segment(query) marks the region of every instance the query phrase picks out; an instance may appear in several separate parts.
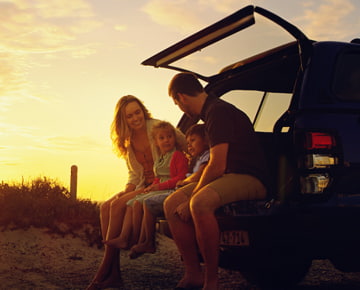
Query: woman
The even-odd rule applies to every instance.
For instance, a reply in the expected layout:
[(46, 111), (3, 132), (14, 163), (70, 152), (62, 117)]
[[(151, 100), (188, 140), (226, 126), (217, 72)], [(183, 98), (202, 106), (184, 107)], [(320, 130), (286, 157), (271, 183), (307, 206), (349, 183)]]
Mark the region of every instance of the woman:
[[(118, 102), (115, 109), (114, 119), (111, 126), (111, 137), (115, 148), (119, 157), (125, 159), (128, 170), (128, 181), (124, 190), (103, 203), (100, 208), (100, 217), (102, 237), (104, 241), (113, 239), (121, 234), (126, 208), (126, 202), (138, 194), (143, 192), (144, 188), (151, 184), (154, 180), (153, 165), (159, 154), (151, 136), (152, 127), (160, 121), (152, 118), (150, 113), (140, 100), (133, 96), (128, 95), (122, 97)], [(97, 289), (120, 286), (121, 284), (119, 249), (105, 245), (105, 250), (103, 259), (91, 283), (87, 289)], [(177, 141), (184, 149), (186, 142), (184, 135), (177, 130), (176, 135)]]
[[(143, 188), (152, 183), (154, 178), (153, 167), (153, 161), (158, 158), (158, 152), (152, 141), (151, 134), (152, 126), (159, 121), (152, 118), (149, 112), (140, 100), (133, 96), (128, 95), (121, 98), (116, 105), (114, 119), (111, 126), (111, 137), (118, 156), (125, 159), (129, 171), (128, 181), (124, 190), (103, 203), (100, 208), (100, 219), (102, 236), (103, 240), (110, 240), (116, 237), (121, 233), (123, 220), (126, 207), (126, 202), (144, 189)], [(105, 253), (101, 264), (93, 280), (87, 289), (98, 289), (113, 286), (117, 286), (121, 283), (119, 253), (119, 249), (113, 248), (105, 245)]]

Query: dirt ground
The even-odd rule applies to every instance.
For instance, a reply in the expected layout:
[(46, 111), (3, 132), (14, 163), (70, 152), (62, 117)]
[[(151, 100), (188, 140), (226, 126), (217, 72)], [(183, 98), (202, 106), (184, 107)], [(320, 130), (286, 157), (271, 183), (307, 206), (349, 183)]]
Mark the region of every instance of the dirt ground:
[[(62, 237), (55, 234), (48, 234), (45, 229), (30, 228), (29, 230), (9, 230), (0, 232), (0, 289), (85, 289), (95, 272), (102, 258), (103, 250), (96, 247), (90, 247), (82, 239), (69, 236)], [(121, 254), (121, 262), (123, 285), (122, 289), (174, 289), (183, 272), (183, 267), (176, 248), (173, 241), (162, 235), (157, 235), (158, 247), (156, 254), (146, 254), (135, 260), (130, 260), (126, 251)], [(334, 269), (329, 261), (315, 261), (304, 281), (294, 290), (335, 289), (353, 290), (360, 289), (360, 273), (342, 273)], [(232, 289), (257, 290), (258, 288), (248, 283), (239, 272), (220, 269), (220, 277), (221, 289)]]
[[(64, 237), (54, 234), (48, 234), (45, 229), (32, 228), (28, 230), (17, 230), (0, 232), (0, 289), (85, 289), (100, 263), (104, 250), (88, 246), (85, 241), (69, 236)], [(142, 256), (135, 260), (129, 260), (126, 250), (121, 254), (122, 276), (124, 283), (124, 289), (172, 289), (180, 278), (182, 270), (182, 265), (173, 242), (164, 236), (158, 236), (159, 247), (156, 253)], [(146, 280), (147, 287), (143, 287)]]

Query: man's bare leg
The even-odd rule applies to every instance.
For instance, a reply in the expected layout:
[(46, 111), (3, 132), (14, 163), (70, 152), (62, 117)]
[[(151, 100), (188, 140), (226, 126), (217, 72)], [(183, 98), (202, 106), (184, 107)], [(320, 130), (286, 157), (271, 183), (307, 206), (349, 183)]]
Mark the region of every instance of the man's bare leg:
[(202, 188), (191, 200), (190, 207), (195, 228), (197, 241), (205, 263), (205, 281), (203, 289), (210, 290), (215, 290), (219, 288), (218, 273), (219, 238), (219, 227), (214, 213), (216, 208), (218, 208), (221, 204), (220, 198), (217, 192), (210, 188)]
[(165, 200), (164, 205), (165, 215), (169, 224), (172, 235), (175, 242), (182, 257), (185, 268), (185, 272), (183, 278), (179, 282), (177, 286), (186, 288), (195, 287), (202, 287), (204, 280), (198, 254), (197, 243), (195, 235), (195, 230), (192, 222), (183, 222), (176, 213), (176, 209), (180, 203), (188, 202), (188, 198), (180, 189), (172, 194)]

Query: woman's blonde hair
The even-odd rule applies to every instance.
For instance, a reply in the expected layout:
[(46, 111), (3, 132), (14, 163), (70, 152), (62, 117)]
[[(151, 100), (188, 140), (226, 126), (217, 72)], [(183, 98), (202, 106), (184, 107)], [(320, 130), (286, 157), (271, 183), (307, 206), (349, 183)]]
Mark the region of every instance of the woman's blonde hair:
[(127, 95), (120, 98), (116, 105), (114, 114), (114, 118), (111, 125), (111, 138), (113, 145), (114, 149), (118, 156), (124, 158), (127, 152), (127, 147), (129, 144), (132, 132), (128, 125), (126, 118), (125, 110), (127, 105), (132, 102), (137, 102), (142, 110), (144, 114), (145, 120), (153, 119), (149, 111), (139, 99), (131, 95)]
[(159, 130), (163, 130), (163, 129), (171, 131), (174, 134), (175, 138), (175, 146), (177, 150), (181, 151), (185, 151), (186, 149), (186, 144), (183, 139), (179, 136), (183, 133), (180, 133), (178, 129), (177, 129), (170, 123), (166, 121), (159, 121), (159, 122), (155, 124), (152, 128), (151, 134), (154, 141)]

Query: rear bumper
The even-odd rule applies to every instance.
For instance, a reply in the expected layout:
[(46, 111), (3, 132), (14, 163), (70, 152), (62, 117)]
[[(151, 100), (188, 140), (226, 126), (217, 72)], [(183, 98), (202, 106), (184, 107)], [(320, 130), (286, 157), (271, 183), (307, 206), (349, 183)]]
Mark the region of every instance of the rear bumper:
[(245, 230), (249, 231), (250, 241), (250, 247), (267, 251), (272, 251), (276, 249), (288, 250), (288, 252), (292, 252), (296, 251), (298, 255), (305, 255), (312, 259), (319, 258), (330, 258), (336, 256), (345, 251), (349, 254), (354, 251), (360, 254), (360, 206), (352, 205), (330, 206), (326, 207), (317, 205), (305, 206), (275, 205), (267, 210), (263, 209), (255, 214), (248, 214), (233, 216), (218, 214), (217, 217), (219, 225), (221, 231), (240, 230)]

